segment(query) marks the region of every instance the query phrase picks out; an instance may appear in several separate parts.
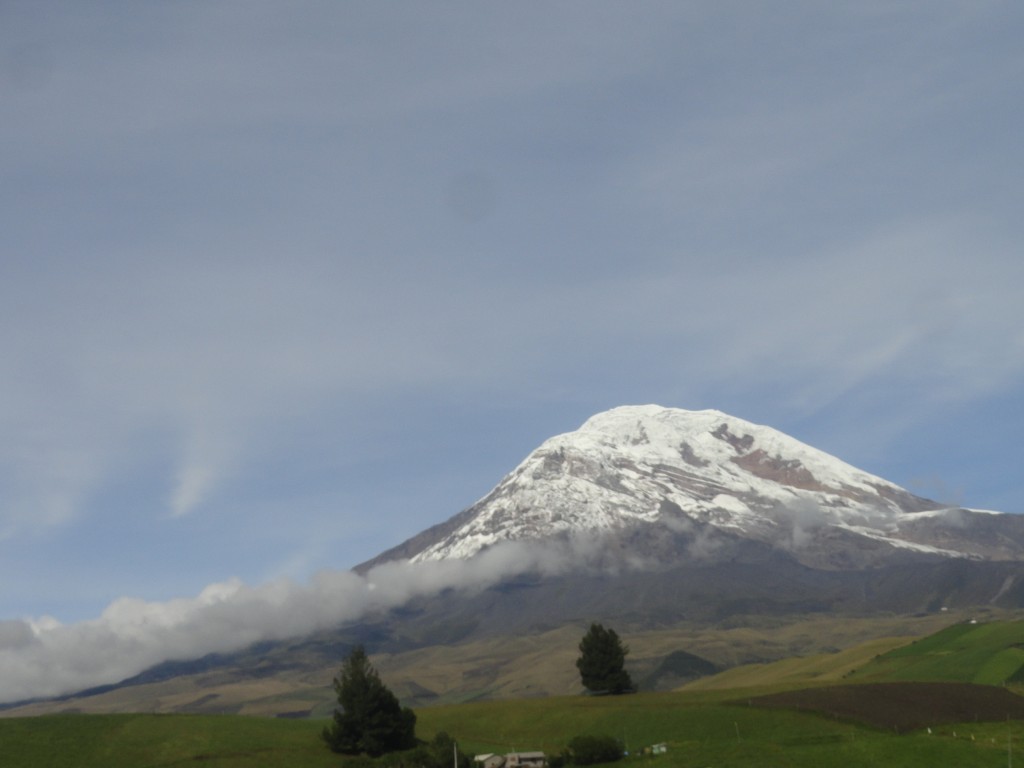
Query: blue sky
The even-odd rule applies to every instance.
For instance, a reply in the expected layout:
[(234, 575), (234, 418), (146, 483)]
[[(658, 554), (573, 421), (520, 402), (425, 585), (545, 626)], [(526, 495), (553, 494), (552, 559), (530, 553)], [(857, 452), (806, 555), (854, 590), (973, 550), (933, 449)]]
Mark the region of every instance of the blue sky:
[(925, 496), (976, 507), (1023, 512), (1019, 438), (1024, 419), (1024, 260), (1020, 259), (1024, 9), (1011, 2), (588, 2), (4, 3), (0, 6), (0, 435), (0, 617), (17, 627), (91, 621), (120, 597), (157, 605), (195, 597), (210, 584), (306, 584), (315, 572), (352, 566), (472, 504), (546, 437), (575, 428), (595, 412), (631, 402), (720, 410), (777, 428)]

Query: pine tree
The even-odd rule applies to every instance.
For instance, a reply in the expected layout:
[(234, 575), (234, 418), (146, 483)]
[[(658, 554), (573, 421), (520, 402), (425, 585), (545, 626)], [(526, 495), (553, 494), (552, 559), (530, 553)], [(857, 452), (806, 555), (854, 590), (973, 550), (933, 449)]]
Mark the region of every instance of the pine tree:
[(629, 674), (624, 670), (625, 656), (630, 652), (613, 629), (605, 629), (600, 623), (593, 623), (579, 644), (580, 656), (576, 662), (584, 686), (592, 692), (618, 694), (632, 692), (634, 688)]
[(382, 682), (366, 655), (362, 646), (356, 646), (345, 660), (339, 675), (333, 681), (340, 709), (335, 709), (333, 725), (324, 728), (322, 736), (332, 751), (344, 754), (377, 756), (388, 752), (409, 749), (415, 746), (415, 713), (410, 709), (401, 707), (397, 698)]

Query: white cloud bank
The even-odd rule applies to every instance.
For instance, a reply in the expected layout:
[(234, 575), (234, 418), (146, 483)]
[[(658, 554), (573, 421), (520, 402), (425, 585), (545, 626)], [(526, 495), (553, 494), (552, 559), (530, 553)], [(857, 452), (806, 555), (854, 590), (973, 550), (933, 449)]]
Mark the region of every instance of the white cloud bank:
[(0, 621), (0, 703), (57, 696), (122, 680), (164, 661), (198, 658), (206, 654), (236, 651), (256, 642), (304, 635), (403, 604), (413, 597), (434, 594), (449, 588), (483, 590), (506, 577), (527, 571), (560, 572), (587, 550), (576, 545), (546, 545), (509, 543), (491, 549), (472, 560), (453, 560), (413, 565), (405, 561), (382, 564), (362, 576), (350, 571), (322, 571), (304, 585), (282, 579), (251, 588), (236, 579), (208, 586), (196, 597), (153, 602), (128, 597), (113, 601), (97, 619), (66, 625), (51, 618)]

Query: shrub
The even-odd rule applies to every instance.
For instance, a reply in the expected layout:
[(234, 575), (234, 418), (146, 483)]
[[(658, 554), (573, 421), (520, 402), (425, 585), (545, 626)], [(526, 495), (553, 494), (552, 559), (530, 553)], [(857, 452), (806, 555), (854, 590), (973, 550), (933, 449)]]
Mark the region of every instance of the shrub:
[(574, 737), (569, 743), (568, 748), (573, 764), (580, 766), (614, 762), (623, 758), (623, 748), (618, 740), (610, 736), (601, 736), (583, 735)]

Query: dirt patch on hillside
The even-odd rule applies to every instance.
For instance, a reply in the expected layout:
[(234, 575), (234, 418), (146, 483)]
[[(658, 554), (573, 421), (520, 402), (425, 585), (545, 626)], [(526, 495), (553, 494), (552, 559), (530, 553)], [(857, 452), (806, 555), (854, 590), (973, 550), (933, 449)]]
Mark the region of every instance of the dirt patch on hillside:
[(791, 487), (821, 492), (830, 491), (834, 493), (842, 491), (825, 486), (821, 483), (797, 460), (785, 460), (777, 456), (770, 456), (763, 449), (758, 449), (752, 452), (732, 458), (732, 462), (758, 477), (776, 482)]
[(751, 705), (768, 708), (794, 709), (819, 713), (831, 717), (859, 722), (879, 728), (904, 732), (943, 724), (1024, 719), (1024, 699), (1003, 688), (965, 683), (912, 683), (908, 682), (834, 686), (774, 694), (749, 700)]

